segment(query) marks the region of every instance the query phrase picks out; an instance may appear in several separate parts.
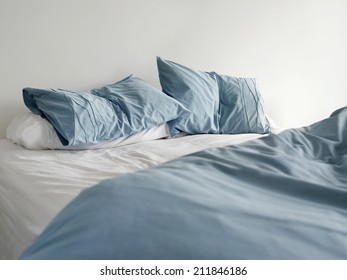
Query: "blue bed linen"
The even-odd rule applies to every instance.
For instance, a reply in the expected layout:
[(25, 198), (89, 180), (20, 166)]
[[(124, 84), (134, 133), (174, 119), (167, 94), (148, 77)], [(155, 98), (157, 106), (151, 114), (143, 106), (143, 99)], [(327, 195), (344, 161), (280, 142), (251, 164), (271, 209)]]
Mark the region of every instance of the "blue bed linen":
[(22, 255), (21, 259), (347, 259), (347, 107), (334, 112), (329, 118), (304, 128), (287, 130), (278, 135), (272, 135), (236, 146), (209, 149), (145, 170), (106, 181), (84, 191), (58, 215), (40, 236)]
[(195, 70), (174, 62), (157, 57), (157, 62), (160, 81), (163, 92), (174, 98), (183, 104), (192, 113), (188, 116), (180, 116), (170, 124), (171, 133), (185, 132), (191, 134), (201, 133), (220, 134), (259, 133), (261, 134), (270, 133), (270, 125), (266, 117), (262, 97), (257, 83), (254, 78), (241, 78), (223, 75), (213, 72), (206, 72)]
[(215, 76), (208, 73), (192, 69), (174, 62), (157, 57), (157, 63), (160, 81), (163, 92), (179, 101), (182, 104), (192, 112), (188, 117), (179, 117), (170, 124), (171, 134), (176, 134), (180, 132), (185, 132), (191, 134), (198, 134), (202, 133), (219, 134), (219, 115), (218, 111), (219, 105), (219, 97), (218, 84)]
[(265, 115), (264, 104), (256, 79), (252, 78), (244, 78), (234, 77), (213, 73), (217, 79), (220, 95), (219, 113), (220, 117), (219, 128), (221, 134), (259, 133), (262, 134), (271, 132), (270, 125)]
[(25, 104), (33, 113), (41, 115), (47, 119), (54, 127), (63, 145), (95, 144), (127, 136), (164, 123), (169, 123), (180, 116), (185, 117), (190, 114), (180, 103), (156, 89), (139, 78), (132, 75), (116, 83), (88, 91), (81, 92), (59, 89), (54, 89), (48, 90), (29, 88), (23, 89), (23, 96)]

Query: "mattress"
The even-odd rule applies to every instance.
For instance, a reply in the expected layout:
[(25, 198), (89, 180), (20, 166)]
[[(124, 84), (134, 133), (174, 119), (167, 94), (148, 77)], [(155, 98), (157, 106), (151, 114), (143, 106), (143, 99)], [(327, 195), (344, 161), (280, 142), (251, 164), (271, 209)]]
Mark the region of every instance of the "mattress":
[(238, 144), (264, 136), (259, 134), (240, 134), (236, 135), (193, 135), (170, 139), (157, 140), (128, 145), (110, 149), (70, 151), (60, 150), (29, 150), (14, 144), (8, 140), (0, 140), (0, 259), (16, 259), (29, 244), (39, 235), (52, 219), (56, 215), (83, 190), (92, 186), (103, 180), (150, 167), (195, 152), (211, 147), (219, 147)]

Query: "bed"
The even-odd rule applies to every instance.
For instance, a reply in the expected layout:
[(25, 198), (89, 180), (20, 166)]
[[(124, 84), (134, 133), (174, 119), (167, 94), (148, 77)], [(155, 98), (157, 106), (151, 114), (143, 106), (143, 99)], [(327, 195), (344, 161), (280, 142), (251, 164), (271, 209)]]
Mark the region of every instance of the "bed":
[(0, 249), (1, 259), (17, 259), (22, 252), (42, 231), (56, 214), (67, 204), (84, 189), (90, 187), (103, 180), (129, 173), (165, 162), (180, 156), (211, 147), (216, 147), (240, 143), (244, 141), (254, 139), (264, 135), (250, 134), (241, 135), (201, 135), (187, 136), (174, 139), (166, 139), (149, 141), (107, 149), (71, 151), (61, 150), (30, 150), (14, 144), (9, 140), (0, 140), (0, 230)]
[(23, 90), (24, 103), (32, 113), (16, 120), (8, 132), (9, 140), (0, 140), (0, 250), (2, 259), (298, 259), (347, 259), (347, 176), (347, 108), (338, 109), (329, 117), (307, 127), (283, 130), (276, 128), (265, 113), (262, 99), (255, 79), (224, 76), (213, 72), (201, 72), (157, 57), (162, 93), (135, 76), (130, 76), (120, 82), (87, 92), (78, 93), (61, 89), (45, 90), (27, 88)]

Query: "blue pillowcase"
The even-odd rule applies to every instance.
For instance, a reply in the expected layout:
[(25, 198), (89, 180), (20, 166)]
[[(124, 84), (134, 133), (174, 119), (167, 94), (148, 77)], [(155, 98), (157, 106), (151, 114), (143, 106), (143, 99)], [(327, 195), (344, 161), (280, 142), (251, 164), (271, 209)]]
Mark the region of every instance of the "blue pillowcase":
[(262, 97), (259, 91), (257, 81), (253, 78), (242, 78), (226, 76), (213, 73), (215, 76), (218, 82), (220, 97), (219, 111), (220, 119), (220, 124), (219, 126), (221, 135), (222, 134), (257, 133), (262, 134), (270, 132), (270, 125), (265, 114)]
[(158, 70), (163, 93), (134, 76), (130, 76), (119, 82), (85, 92), (78, 92), (60, 89), (53, 89), (47, 90), (28, 88), (23, 89), (24, 102), (31, 111), (44, 117), (53, 125), (63, 145), (96, 144), (120, 138), (168, 122), (171, 137), (180, 132), (191, 134), (207, 133), (214, 134), (261, 133), (270, 133), (270, 126), (264, 112), (263, 102), (255, 79), (231, 77), (218, 74), (214, 72), (205, 72), (194, 70), (179, 64), (157, 57)]
[(134, 76), (129, 76), (121, 81), (102, 87), (102, 88), (84, 92), (78, 92), (60, 89), (42, 90), (43, 89), (23, 88), (23, 97), (25, 105), (35, 114), (39, 114), (47, 119), (54, 127), (64, 145), (72, 145), (100, 143), (129, 135), (167, 122), (170, 127), (170, 122), (179, 117), (185, 118), (189, 115), (189, 111), (184, 108), (179, 102), (144, 82), (144, 81)]
[(191, 111), (189, 118), (179, 118), (174, 121), (171, 128), (172, 133), (185, 132), (190, 134), (209, 133), (214, 134), (219, 133), (219, 116), (218, 112), (219, 104), (219, 97), (218, 84), (214, 75), (200, 71), (196, 71), (182, 65), (157, 57), (157, 61), (159, 77), (163, 92), (179, 101), (187, 108)]
[(250, 133), (270, 133), (270, 124), (266, 118), (263, 106), (263, 102), (255, 79), (231, 77), (218, 74), (214, 72), (205, 72), (194, 70), (179, 64), (157, 57), (157, 61), (159, 77), (163, 92), (174, 98), (183, 104), (191, 113), (188, 119), (180, 117), (171, 123), (171, 132), (185, 132), (190, 134), (203, 133), (216, 133), (227, 134)]

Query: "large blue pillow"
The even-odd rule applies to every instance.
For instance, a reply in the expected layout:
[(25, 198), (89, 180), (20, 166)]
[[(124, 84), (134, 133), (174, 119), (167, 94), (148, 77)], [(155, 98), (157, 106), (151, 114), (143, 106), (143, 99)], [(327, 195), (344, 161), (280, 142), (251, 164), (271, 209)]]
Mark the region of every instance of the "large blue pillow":
[(228, 134), (251, 133), (270, 133), (270, 125), (265, 114), (262, 98), (255, 79), (249, 78), (240, 78), (221, 75), (215, 72), (205, 72), (194, 70), (180, 64), (157, 57), (159, 77), (163, 92), (174, 98), (183, 104), (191, 113), (188, 119), (184, 116), (180, 117), (171, 123), (171, 131), (180, 131), (192, 134), (199, 133), (213, 133)]
[(172, 132), (185, 132), (191, 134), (210, 133), (214, 134), (219, 133), (219, 116), (218, 112), (219, 104), (219, 99), (218, 84), (214, 75), (200, 71), (197, 71), (176, 63), (157, 57), (157, 61), (159, 77), (163, 92), (179, 101), (187, 108), (191, 111), (189, 118), (181, 117), (172, 122)]
[(177, 101), (151, 86), (142, 80), (134, 76), (129, 76), (121, 81), (102, 87), (102, 88), (84, 92), (78, 92), (60, 89), (42, 90), (43, 89), (24, 88), (23, 93), (24, 103), (33, 113), (42, 115), (51, 123), (56, 130), (61, 140), (64, 145), (72, 145), (100, 143), (111, 140), (130, 135), (148, 128), (154, 127), (163, 123), (172, 121), (181, 116), (186, 115), (190, 113)]

